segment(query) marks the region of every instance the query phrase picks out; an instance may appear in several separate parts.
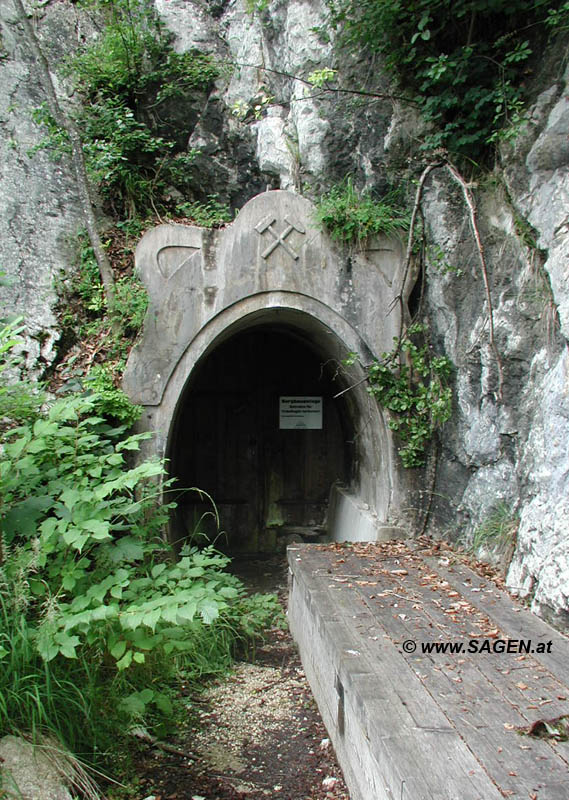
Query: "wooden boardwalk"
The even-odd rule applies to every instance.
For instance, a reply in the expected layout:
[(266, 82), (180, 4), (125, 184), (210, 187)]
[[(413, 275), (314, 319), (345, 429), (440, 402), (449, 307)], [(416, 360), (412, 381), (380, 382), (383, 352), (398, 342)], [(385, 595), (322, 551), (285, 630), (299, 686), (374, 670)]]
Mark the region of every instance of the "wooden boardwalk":
[[(491, 800), (508, 796), (517, 800), (569, 800), (569, 741), (560, 741), (539, 722), (569, 715), (569, 640), (532, 614), (494, 584), (455, 560), (451, 550), (434, 548), (427, 540), (378, 544), (295, 546), (288, 549), (291, 574), (289, 619), (308, 676), (354, 800)], [(545, 739), (531, 734), (532, 727), (547, 734)]]

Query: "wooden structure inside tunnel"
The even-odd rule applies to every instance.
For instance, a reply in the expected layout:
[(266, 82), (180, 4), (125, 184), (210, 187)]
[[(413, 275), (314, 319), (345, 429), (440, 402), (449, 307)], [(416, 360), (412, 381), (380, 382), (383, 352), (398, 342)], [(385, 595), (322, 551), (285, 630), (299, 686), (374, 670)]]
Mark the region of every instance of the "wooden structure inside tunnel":
[[(215, 544), (233, 553), (270, 552), (283, 549), (293, 533), (313, 542), (325, 535), (328, 503), (331, 487), (335, 482), (346, 483), (350, 477), (354, 436), (343, 400), (333, 398), (341, 389), (336, 361), (326, 361), (313, 351), (297, 330), (265, 325), (240, 332), (216, 347), (194, 370), (180, 404), (171, 441), (170, 470), (182, 487), (199, 487), (215, 499), (223, 532)], [(193, 491), (181, 496), (173, 530), (174, 540), (184, 539), (197, 529), (215, 536), (215, 519), (206, 513), (211, 507)], [(280, 409), (282, 398), (311, 398), (322, 407), (321, 421), (307, 423), (301, 418), (297, 427), (284, 428)]]

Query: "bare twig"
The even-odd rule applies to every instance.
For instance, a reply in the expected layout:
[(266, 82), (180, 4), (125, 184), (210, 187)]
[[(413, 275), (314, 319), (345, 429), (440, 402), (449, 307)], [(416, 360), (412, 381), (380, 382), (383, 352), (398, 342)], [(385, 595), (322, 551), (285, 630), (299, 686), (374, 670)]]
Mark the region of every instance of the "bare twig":
[(416, 192), (410, 223), (403, 273), (399, 289), (397, 294), (393, 299), (389, 311), (390, 313), (398, 302), (401, 314), (398, 341), (396, 352), (398, 352), (402, 342), (404, 323), (404, 310), (403, 295), (410, 269), (412, 254), (414, 235), (418, 213), (420, 209), (425, 182), (431, 172), (444, 166), (446, 162), (436, 162), (426, 166), (420, 177)]
[(143, 728), (137, 727), (131, 730), (131, 735), (145, 743), (169, 753), (185, 758), (190, 758), (197, 761), (200, 758), (195, 753), (189, 750), (182, 750), (165, 742), (158, 740)]
[[(326, 84), (325, 88), (326, 92), (331, 93), (347, 94), (372, 98), (381, 99), (397, 100), (418, 108), (417, 103), (404, 96), (386, 92), (377, 92), (336, 87)], [(306, 78), (294, 74), (257, 64), (252, 64), (236, 62), (230, 62), (231, 66), (235, 66), (241, 68), (249, 68), (259, 70), (297, 81), (313, 88), (314, 84)]]
[(333, 396), (333, 399), (336, 399), (367, 381), (370, 378), (366, 375), (360, 380), (339, 392)]
[(503, 367), (500, 354), (495, 341), (493, 310), (488, 272), (484, 249), (477, 222), (476, 208), (473, 197), (468, 184), (464, 178), (452, 164), (447, 163), (446, 166), (454, 180), (460, 185), (469, 213), (470, 221), (473, 232), (480, 261), (482, 275), (485, 288), (489, 319), (489, 333), (490, 345), (494, 354), (498, 372), (498, 379), (497, 398), (502, 401), (503, 393)]

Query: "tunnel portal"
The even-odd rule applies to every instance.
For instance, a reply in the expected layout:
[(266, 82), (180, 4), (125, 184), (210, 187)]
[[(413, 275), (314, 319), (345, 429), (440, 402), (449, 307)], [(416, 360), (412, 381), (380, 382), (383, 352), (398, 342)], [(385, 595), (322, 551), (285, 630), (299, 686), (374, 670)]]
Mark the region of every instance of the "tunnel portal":
[[(197, 365), (184, 393), (171, 439), (170, 470), (180, 486), (200, 488), (214, 498), (222, 529), (215, 546), (232, 553), (271, 552), (283, 549), (293, 536), (316, 542), (326, 535), (327, 508), (332, 484), (349, 482), (354, 437), (343, 400), (333, 398), (343, 388), (338, 378), (338, 362), (324, 360), (309, 346), (300, 333), (275, 326), (261, 326), (235, 334), (218, 346)], [(201, 532), (215, 538), (215, 520), (209, 502), (195, 492), (182, 493), (174, 525), (174, 539), (185, 539)]]

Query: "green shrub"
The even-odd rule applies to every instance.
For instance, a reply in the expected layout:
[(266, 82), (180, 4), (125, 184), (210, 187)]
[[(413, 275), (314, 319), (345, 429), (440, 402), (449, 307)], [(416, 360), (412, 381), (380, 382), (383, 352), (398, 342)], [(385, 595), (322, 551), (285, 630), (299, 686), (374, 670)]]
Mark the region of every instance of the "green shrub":
[(381, 54), (383, 65), (396, 77), (401, 91), (420, 108), (432, 128), (424, 143), (426, 149), (445, 147), (453, 154), (478, 160), (488, 154), (488, 145), (502, 132), (521, 123), (526, 91), (528, 64), (544, 44), (549, 31), (564, 27), (569, 19), (566, 3), (561, 9), (555, 0), (428, 0), (420, 3), (404, 3), (399, 0), (328, 0), (333, 24), (342, 27), (341, 40), (350, 48), (364, 48)]
[[(194, 50), (179, 54), (171, 46), (171, 37), (149, 4), (143, 0), (100, 0), (91, 4), (102, 16), (104, 25), (100, 36), (67, 61), (63, 71), (73, 83), (82, 104), (74, 119), (82, 139), (87, 171), (113, 213), (120, 218), (151, 214), (172, 209), (170, 194), (172, 186), (184, 195), (189, 187), (190, 171), (197, 151), (185, 149), (188, 136), (180, 136), (180, 104), (192, 106), (201, 95), (208, 91), (219, 74), (219, 69), (209, 54)], [(44, 104), (34, 111), (34, 120), (46, 130), (46, 139), (29, 153), (47, 146), (57, 158), (70, 151), (68, 136), (59, 128)]]
[(396, 203), (395, 195), (391, 194), (379, 200), (375, 200), (370, 195), (356, 193), (350, 178), (333, 188), (317, 202), (316, 220), (328, 230), (333, 239), (348, 244), (360, 244), (373, 235), (389, 235), (400, 234), (409, 229), (410, 215)]
[(114, 384), (113, 374), (106, 365), (94, 365), (84, 382), (87, 389), (92, 396), (93, 402), (93, 409), (95, 413), (120, 424), (124, 424), (128, 430), (140, 417), (143, 408), (132, 403), (126, 394)]
[[(124, 426), (113, 427), (96, 413), (96, 397), (71, 396), (55, 401), (33, 420), (5, 429), (0, 446), (0, 733), (19, 729), (55, 732), (69, 747), (82, 749), (93, 757), (125, 735), (133, 721), (172, 715), (171, 682), (180, 669), (192, 680), (227, 668), (236, 647), (259, 634), (276, 612), (276, 600), (249, 599), (241, 582), (225, 571), (229, 559), (210, 548), (185, 547), (176, 562), (162, 534), (172, 504), (158, 505), (158, 494), (168, 490), (162, 463), (156, 460), (128, 466), (127, 455), (137, 451), (145, 435), (123, 437)], [(7, 362), (12, 347), (8, 343), (0, 362)]]
[(23, 363), (23, 358), (15, 353), (14, 349), (23, 344), (20, 334), (24, 331), (24, 327), (21, 323), (21, 317), (11, 321), (0, 321), (0, 431), (6, 428), (29, 419), (34, 419), (38, 414), (44, 396), (40, 389), (26, 381), (22, 380), (18, 377)]
[[(144, 286), (136, 273), (131, 270), (115, 281), (115, 305), (109, 317), (104, 291), (94, 253), (85, 232), (81, 231), (77, 237), (77, 267), (68, 285), (63, 287), (64, 299), (61, 304), (66, 308), (70, 305), (75, 306), (75, 313), (64, 312), (64, 322), (74, 330), (79, 338), (90, 338), (105, 337), (105, 348), (114, 359), (125, 361), (129, 349), (142, 327), (148, 305), (148, 296)], [(134, 221), (129, 221), (128, 230), (135, 228)], [(127, 248), (124, 254), (131, 257), (131, 251)], [(109, 330), (111, 320), (116, 324)], [(132, 270), (130, 263), (127, 267)]]

